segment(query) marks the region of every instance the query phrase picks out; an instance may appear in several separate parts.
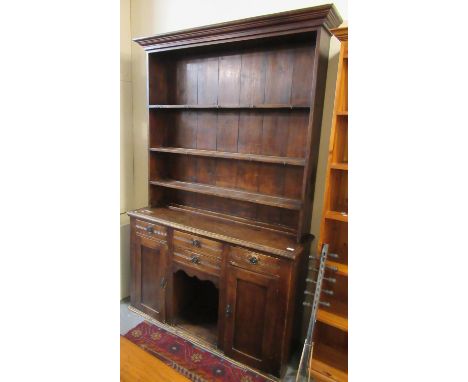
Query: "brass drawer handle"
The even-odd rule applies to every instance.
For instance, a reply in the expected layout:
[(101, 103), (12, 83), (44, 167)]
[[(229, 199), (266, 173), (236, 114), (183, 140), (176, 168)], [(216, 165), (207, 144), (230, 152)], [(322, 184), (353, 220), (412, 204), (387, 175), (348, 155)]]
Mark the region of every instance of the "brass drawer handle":
[(201, 242), (199, 240), (193, 239), (192, 240), (192, 245), (198, 248), (201, 248)]
[(146, 229), (147, 232), (152, 234), (153, 232), (154, 234), (154, 228), (151, 226), (147, 226)]
[(196, 256), (192, 256), (191, 258), (191, 262), (195, 264), (200, 264), (200, 258)]
[(257, 265), (258, 263), (258, 258), (254, 256), (253, 256), (249, 258), (249, 262), (254, 265)]

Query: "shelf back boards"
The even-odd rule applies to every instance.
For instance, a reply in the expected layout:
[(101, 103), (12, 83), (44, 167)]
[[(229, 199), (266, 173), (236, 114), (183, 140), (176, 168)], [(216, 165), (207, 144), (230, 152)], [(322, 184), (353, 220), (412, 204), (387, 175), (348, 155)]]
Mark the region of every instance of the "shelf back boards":
[(155, 36), (135, 40), (148, 51), (149, 174), (149, 206), (156, 207), (176, 204), (248, 219), (259, 224), (273, 224), (299, 240), (308, 234), (317, 161), (330, 34), (328, 28), (336, 26), (342, 21), (333, 6), (327, 5)]

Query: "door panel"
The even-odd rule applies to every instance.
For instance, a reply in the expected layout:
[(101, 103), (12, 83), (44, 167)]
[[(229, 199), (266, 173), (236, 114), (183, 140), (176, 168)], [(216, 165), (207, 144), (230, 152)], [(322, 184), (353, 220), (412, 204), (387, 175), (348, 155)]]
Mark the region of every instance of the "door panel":
[(267, 294), (268, 290), (266, 286), (260, 285), (240, 279), (237, 280), (236, 303), (234, 325), (233, 348), (245, 354), (248, 354), (259, 360), (262, 360), (262, 341), (254, 341), (251, 339), (264, 337), (264, 327), (259, 328), (256, 324), (248, 325), (244, 323), (255, 323), (264, 322), (267, 320), (265, 308), (267, 303)]
[(141, 237), (136, 237), (133, 252), (133, 259), (134, 285), (132, 299), (132, 305), (149, 315), (161, 321), (165, 321), (165, 289), (167, 281), (165, 277), (166, 271), (166, 259), (168, 250), (167, 245), (163, 242), (157, 242)]
[(227, 300), (225, 324), (225, 353), (234, 359), (256, 368), (271, 372), (274, 364), (273, 353), (275, 346), (279, 346), (275, 333), (277, 315), (278, 278), (256, 273), (229, 265), (228, 270)]

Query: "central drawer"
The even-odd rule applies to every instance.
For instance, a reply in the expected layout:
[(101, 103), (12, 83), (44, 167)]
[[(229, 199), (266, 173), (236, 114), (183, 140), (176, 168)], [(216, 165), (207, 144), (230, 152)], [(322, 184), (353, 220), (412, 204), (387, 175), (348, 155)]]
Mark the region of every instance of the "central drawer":
[(186, 249), (190, 251), (195, 252), (201, 255), (204, 255), (221, 258), (221, 255), (223, 247), (222, 243), (189, 233), (178, 231), (174, 231), (173, 238), (173, 244), (175, 249), (177, 248)]
[(205, 254), (196, 253), (186, 249), (180, 248), (175, 247), (173, 253), (173, 261), (180, 264), (217, 276), (220, 276), (221, 268), (221, 258), (209, 256)]

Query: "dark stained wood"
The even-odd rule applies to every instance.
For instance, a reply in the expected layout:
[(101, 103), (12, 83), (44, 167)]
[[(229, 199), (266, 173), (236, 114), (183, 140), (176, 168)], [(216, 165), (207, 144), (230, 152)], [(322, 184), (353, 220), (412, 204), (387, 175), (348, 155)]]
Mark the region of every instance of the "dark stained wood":
[(217, 150), (222, 151), (233, 152), (237, 152), (238, 131), (239, 117), (239, 112), (219, 112), (218, 115), (217, 138)]
[[(174, 249), (173, 256), (173, 262), (176, 262), (182, 265), (181, 269), (185, 269), (187, 272), (187, 268), (193, 272), (193, 270), (200, 271), (202, 275), (206, 273), (218, 277), (220, 276), (221, 263), (221, 259), (208, 256), (204, 253), (194, 252), (178, 247)], [(218, 278), (216, 278), (216, 285), (218, 285)]]
[(292, 49), (280, 49), (274, 50), (268, 53), (266, 67), (265, 103), (279, 104), (286, 103), (290, 103), (291, 89), (292, 85), (293, 63)]
[(176, 92), (176, 97), (175, 102), (179, 104), (197, 104), (198, 74), (198, 64), (197, 59), (190, 58), (182, 59), (177, 61), (176, 66), (176, 84), (175, 88)]
[(314, 47), (299, 47), (293, 56), (293, 73), (291, 93), (291, 98), (290, 100), (291, 104), (310, 104), (312, 95), (310, 90), (312, 85), (313, 77), (313, 73), (310, 69), (314, 64), (314, 57), (315, 51)]
[(239, 127), (238, 150), (239, 153), (254, 154), (261, 154), (262, 152), (263, 117), (264, 118), (262, 113), (254, 112), (250, 112), (240, 113), (239, 123)]
[(201, 105), (213, 105), (217, 104), (218, 85), (219, 77), (218, 79), (219, 69), (219, 57), (208, 57), (202, 60), (199, 60), (198, 71), (197, 103)]
[(196, 148), (200, 150), (216, 150), (217, 134), (216, 135), (218, 121), (217, 123), (218, 115), (216, 113), (201, 111), (198, 114), (198, 120), (197, 141)]
[(246, 219), (236, 218), (232, 218), (228, 215), (223, 215), (195, 209), (175, 206), (170, 207), (150, 208), (145, 208), (129, 212), (129, 215), (132, 217), (181, 230), (197, 235), (250, 248), (256, 250), (270, 253), (270, 254), (291, 259), (295, 259), (303, 250), (303, 244), (299, 244), (295, 242), (294, 234), (286, 230), (280, 232), (280, 227), (264, 224), (253, 225)]
[(246, 154), (220, 151), (192, 149), (187, 149), (175, 147), (152, 147), (149, 151), (160, 152), (188, 155), (208, 157), (221, 158), (234, 159), (246, 161), (251, 161), (289, 165), (298, 166), (303, 166), (305, 161), (301, 158), (287, 157), (282, 157), (267, 155)]
[(183, 232), (179, 231), (174, 231), (173, 236), (173, 243), (174, 247), (180, 247), (182, 248), (198, 254), (201, 254), (219, 259), (223, 248), (222, 243), (217, 241), (210, 240), (206, 238), (201, 236)]
[(311, 105), (291, 104), (282, 104), (278, 103), (276, 104), (253, 104), (247, 105), (239, 104), (241, 105), (223, 104), (206, 104), (208, 105), (200, 104), (201, 105), (193, 104), (176, 104), (172, 105), (164, 104), (151, 104), (147, 107), (150, 109), (309, 109)]
[(147, 51), (161, 51), (214, 44), (224, 43), (255, 38), (259, 39), (264, 37), (284, 34), (286, 35), (313, 30), (317, 27), (323, 25), (327, 28), (334, 28), (340, 25), (343, 21), (333, 4), (328, 4), (310, 8), (306, 8), (240, 20), (217, 24), (175, 32), (161, 34), (154, 36), (133, 39)]
[(325, 28), (321, 27), (317, 33), (317, 41), (316, 52), (314, 56), (312, 96), (313, 107), (309, 119), (309, 124), (306, 143), (306, 165), (304, 173), (302, 189), (302, 194), (304, 202), (304, 207), (300, 213), (298, 233), (298, 240), (304, 232), (308, 232), (310, 229), (312, 211), (311, 206), (314, 196), (319, 146), (326, 81), (326, 76), (328, 65), (328, 57), (330, 38), (329, 33)]
[(278, 316), (278, 299), (279, 280), (275, 277), (249, 271), (228, 264), (227, 279), (224, 340), (224, 350), (227, 355), (249, 365), (273, 373), (277, 371), (273, 369), (278, 366), (273, 360), (274, 348), (280, 345), (275, 333)]
[[(330, 35), (328, 28), (336, 26), (342, 21), (332, 4), (193, 29), (134, 40), (148, 52), (149, 172), (149, 207), (130, 212), (132, 256), (131, 302), (133, 306), (157, 319), (175, 325), (249, 366), (281, 376), (289, 360), (291, 341), (298, 336), (301, 314), (301, 293), (304, 287), (311, 236), (309, 230), (318, 154)], [(331, 203), (335, 209), (325, 216), (337, 235), (330, 242), (331, 250), (343, 254), (339, 261), (347, 260), (347, 232), (340, 227), (346, 219), (347, 205), (342, 202), (348, 198), (340, 194), (332, 197)], [(338, 186), (347, 182), (347, 149), (335, 157), (334, 181)], [(343, 311), (338, 303), (330, 309), (321, 309), (321, 314), (339, 318)], [(348, 290), (339, 285), (335, 291), (338, 299), (342, 299)], [(340, 277), (346, 275), (344, 263), (336, 262), (342, 269)], [(343, 115), (343, 130), (348, 120)]]
[[(133, 268), (132, 272), (134, 283), (132, 298), (132, 305), (149, 315), (161, 321), (165, 321), (165, 296), (164, 289), (166, 285), (165, 271), (166, 263), (166, 256), (168, 249), (166, 242), (148, 239), (142, 236), (135, 235), (133, 242), (132, 260)], [(134, 224), (132, 228), (135, 230)]]
[[(155, 181), (149, 181), (152, 185), (183, 190), (191, 192), (199, 193), (227, 198), (272, 206), (289, 209), (298, 210), (301, 208), (301, 200), (268, 195), (261, 193), (257, 193), (242, 191), (230, 188), (206, 185), (198, 183), (192, 183), (187, 181), (167, 180), (157, 180)], [(265, 178), (267, 178), (270, 173), (266, 172)], [(263, 190), (267, 190), (269, 186), (267, 185)], [(227, 174), (234, 175), (227, 171)], [(281, 178), (277, 180), (281, 183)]]
[(240, 96), (241, 62), (241, 54), (231, 55), (221, 56), (219, 59), (219, 86), (217, 103), (223, 105), (231, 105), (235, 106), (239, 105)]

